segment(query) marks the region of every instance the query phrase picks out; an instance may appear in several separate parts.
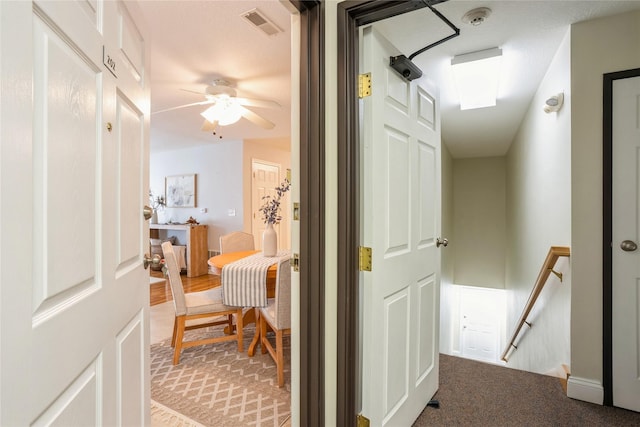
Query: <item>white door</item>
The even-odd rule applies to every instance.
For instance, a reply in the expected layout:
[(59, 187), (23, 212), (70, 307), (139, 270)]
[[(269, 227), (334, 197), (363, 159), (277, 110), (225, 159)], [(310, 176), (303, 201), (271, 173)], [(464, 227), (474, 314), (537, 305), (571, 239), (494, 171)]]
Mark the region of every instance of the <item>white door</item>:
[(640, 245), (640, 181), (639, 177), (640, 149), (640, 77), (615, 80), (613, 84), (613, 241), (612, 249), (613, 255), (612, 273), (613, 293), (613, 396), (614, 406), (640, 412), (640, 250), (631, 250), (633, 244)]
[(149, 424), (148, 327), (149, 282), (142, 265), (144, 251), (148, 250), (148, 228), (142, 217), (142, 204), (147, 200), (148, 162), (149, 96), (144, 34), (131, 17), (129, 6), (116, 1), (70, 2), (20, 2), (0, 2), (1, 75), (0, 126), (2, 145), (0, 157), (1, 184), (0, 313), (2, 348), (0, 363), (0, 425), (12, 426), (43, 425), (78, 426), (119, 425), (140, 426)]
[(372, 72), (372, 95), (363, 99), (362, 154), (363, 211), (361, 216), (363, 245), (372, 248), (372, 272), (362, 273), (363, 299), (362, 412), (374, 426), (408, 426), (416, 419), (437, 390), (439, 362), (438, 355), (440, 257), (436, 245), (440, 221), (440, 135), (437, 99), (434, 89), (422, 81), (406, 82), (388, 66), (390, 56), (399, 54), (379, 33), (369, 27), (364, 29), (361, 72)]
[(461, 348), (463, 357), (493, 363), (498, 363), (499, 332), (501, 323), (499, 317), (504, 315), (504, 301), (500, 290), (463, 288), (460, 291), (460, 302)]
[[(274, 197), (276, 195), (275, 188), (279, 186), (280, 182), (280, 166), (262, 161), (252, 160), (252, 232), (254, 236), (255, 245), (256, 249), (262, 249), (262, 236), (266, 226), (261, 216), (259, 209), (264, 203), (263, 197), (268, 196)], [(274, 228), (279, 232), (279, 225), (275, 225)], [(280, 232), (277, 237), (280, 238)]]

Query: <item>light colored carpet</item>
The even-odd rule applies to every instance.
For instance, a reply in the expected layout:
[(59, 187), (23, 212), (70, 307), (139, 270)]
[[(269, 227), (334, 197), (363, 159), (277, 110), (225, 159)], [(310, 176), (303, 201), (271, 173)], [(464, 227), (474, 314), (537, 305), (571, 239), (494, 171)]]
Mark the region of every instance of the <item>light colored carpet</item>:
[[(236, 342), (228, 342), (183, 349), (179, 365), (172, 365), (173, 350), (170, 346), (170, 338), (151, 346), (151, 398), (155, 403), (187, 418), (197, 424), (175, 424), (177, 425), (230, 426), (272, 426), (277, 427), (287, 420), (290, 414), (290, 340), (285, 338), (285, 386), (281, 389), (277, 387), (275, 364), (269, 355), (258, 352), (253, 358), (248, 357), (247, 350), (255, 329), (251, 326), (245, 328), (245, 351), (239, 354)], [(198, 336), (222, 333), (221, 328), (209, 328), (202, 330), (187, 331), (191, 339)]]
[(159, 403), (152, 400), (151, 403), (151, 427), (206, 427), (201, 424), (196, 422), (173, 410)]

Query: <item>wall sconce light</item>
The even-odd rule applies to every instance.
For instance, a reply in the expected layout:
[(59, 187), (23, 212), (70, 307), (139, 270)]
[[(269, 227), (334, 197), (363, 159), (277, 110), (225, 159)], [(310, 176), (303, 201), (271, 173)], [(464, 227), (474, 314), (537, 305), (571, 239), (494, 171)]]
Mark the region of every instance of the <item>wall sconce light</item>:
[(545, 101), (545, 104), (543, 109), (545, 113), (558, 112), (562, 108), (563, 104), (564, 96), (562, 92), (552, 96)]
[(497, 97), (499, 74), (502, 52), (501, 48), (493, 48), (456, 56), (451, 61), (453, 76), (458, 92), (461, 110), (481, 108), (495, 106)]

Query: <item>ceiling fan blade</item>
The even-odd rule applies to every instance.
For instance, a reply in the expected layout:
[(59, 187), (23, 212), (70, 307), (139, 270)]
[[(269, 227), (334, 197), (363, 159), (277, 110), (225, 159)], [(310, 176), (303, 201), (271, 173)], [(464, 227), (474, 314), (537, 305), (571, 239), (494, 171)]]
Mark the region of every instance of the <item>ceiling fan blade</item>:
[(239, 107), (242, 108), (242, 116), (253, 123), (262, 127), (266, 129), (273, 129), (275, 126), (275, 124), (255, 113), (254, 112), (243, 107)]
[(190, 93), (197, 94), (203, 96), (204, 96), (207, 94), (201, 91), (197, 91), (186, 89), (180, 88), (181, 91), (184, 91)]
[(187, 104), (169, 108), (157, 111), (151, 113), (152, 115), (155, 114), (171, 111), (188, 107), (194, 106), (198, 106), (212, 104), (216, 102), (215, 100), (205, 100), (207, 101), (202, 101), (194, 103)]
[(215, 131), (218, 125), (218, 121), (210, 122), (208, 120), (204, 120), (203, 124), (201, 128), (202, 131), (210, 132)]
[(265, 108), (281, 108), (280, 104), (274, 101), (266, 100), (249, 99), (249, 98), (236, 97), (234, 98), (240, 105), (247, 106)]

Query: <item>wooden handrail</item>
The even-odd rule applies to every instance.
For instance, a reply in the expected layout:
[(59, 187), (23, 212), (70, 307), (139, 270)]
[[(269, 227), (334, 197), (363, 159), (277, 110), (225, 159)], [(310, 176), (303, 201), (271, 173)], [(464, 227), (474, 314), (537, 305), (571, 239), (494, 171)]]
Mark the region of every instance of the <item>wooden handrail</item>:
[(557, 272), (553, 269), (559, 257), (570, 257), (570, 247), (552, 246), (549, 251), (544, 262), (528, 300), (524, 308), (523, 312), (518, 321), (514, 332), (509, 343), (502, 354), (501, 359), (507, 362), (507, 355), (512, 347), (517, 348), (514, 344), (521, 329), (525, 323), (529, 324), (526, 320), (542, 290), (543, 289), (550, 274), (553, 273), (562, 280), (562, 274)]

